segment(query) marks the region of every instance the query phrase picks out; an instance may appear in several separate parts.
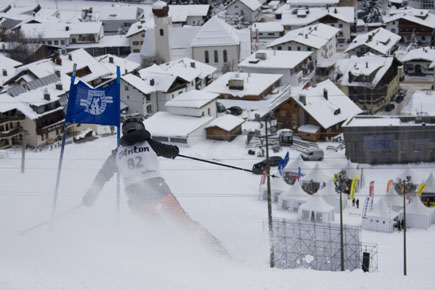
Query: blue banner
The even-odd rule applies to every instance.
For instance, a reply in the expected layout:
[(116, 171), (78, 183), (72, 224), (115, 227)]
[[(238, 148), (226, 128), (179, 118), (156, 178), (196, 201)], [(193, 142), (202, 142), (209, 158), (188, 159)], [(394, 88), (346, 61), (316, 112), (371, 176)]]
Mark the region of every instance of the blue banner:
[(120, 86), (119, 82), (115, 82), (108, 86), (103, 88), (95, 89), (91, 88), (80, 80), (76, 85), (72, 83), (70, 89), (65, 121), (67, 123), (73, 123), (94, 124), (119, 126), (120, 122)]

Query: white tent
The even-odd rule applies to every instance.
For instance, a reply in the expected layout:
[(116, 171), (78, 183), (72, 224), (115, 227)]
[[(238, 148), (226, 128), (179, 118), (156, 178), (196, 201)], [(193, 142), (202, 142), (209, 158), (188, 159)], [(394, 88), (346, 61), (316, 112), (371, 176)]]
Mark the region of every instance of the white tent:
[[(270, 177), (271, 192), (271, 196), (272, 202), (276, 202), (278, 200), (278, 196), (282, 194), (286, 191), (292, 187), (284, 181), (283, 178), (281, 178), (275, 177), (277, 178)], [(260, 186), (259, 193), (259, 200), (267, 200), (268, 189), (267, 186), (267, 182), (264, 183), (264, 184)]]
[(385, 196), (385, 201), (388, 206), (389, 207), (394, 211), (398, 211), (403, 208), (403, 197), (398, 194), (394, 188), (394, 186), (391, 186)]
[[(332, 180), (332, 176), (331, 178), (326, 175), (320, 168), (318, 164), (316, 164), (316, 166), (310, 172), (310, 173), (305, 176), (302, 177), (302, 178), (304, 189), (310, 191), (310, 193), (315, 193), (321, 187), (320, 185), (325, 182), (325, 184), (328, 180)], [(312, 181), (313, 185), (313, 189), (310, 189), (311, 183)]]
[[(335, 185), (332, 180), (328, 180), (330, 181), (327, 181), (325, 186), (319, 190), (316, 194), (317, 195), (321, 196), (326, 202), (334, 207), (334, 210), (338, 212), (340, 209), (340, 194), (336, 192), (335, 187)], [(347, 196), (346, 194), (342, 194), (342, 205), (344, 209), (347, 205)]]
[(303, 221), (309, 221), (321, 223), (327, 223), (334, 220), (334, 207), (328, 204), (322, 197), (318, 195), (314, 195), (309, 198), (307, 202), (300, 206), (298, 210), (298, 220)]
[(362, 228), (366, 230), (376, 231), (383, 232), (389, 232), (389, 233), (393, 232), (393, 229), (395, 222), (399, 214), (395, 211), (388, 207), (387, 202), (385, 197), (382, 197), (371, 211), (367, 213), (367, 216), (362, 218)]
[(292, 186), (289, 190), (282, 194), (278, 197), (278, 207), (276, 207), (280, 210), (287, 210), (291, 212), (296, 212), (300, 206), (306, 202), (310, 197), (310, 195), (303, 190), (297, 182), (296, 184)]
[[(412, 227), (416, 228), (429, 229), (430, 225), (434, 223), (434, 217), (435, 217), (433, 209), (427, 207), (423, 204), (418, 196), (417, 196), (412, 199), (410, 204), (406, 208), (406, 223), (407, 227), (412, 228)], [(401, 210), (400, 215), (401, 219), (403, 219), (403, 210)]]
[(421, 182), (420, 177), (415, 171), (411, 169), (410, 165), (408, 164), (407, 168), (402, 171), (396, 178), (397, 179), (407, 180), (408, 176), (409, 177), (411, 178), (411, 182), (417, 184)]
[(434, 202), (435, 200), (435, 178), (432, 172), (431, 172), (429, 176), (424, 183), (426, 185), (425, 188), (422, 193), (421, 197), (422, 201), (427, 201)]
[(290, 184), (293, 184), (295, 181), (294, 176), (297, 176), (299, 172), (299, 168), (300, 168), (301, 176), (307, 175), (308, 171), (312, 169), (311, 165), (310, 165), (302, 159), (300, 155), (294, 160), (294, 161), (288, 164), (287, 165), (283, 170), (283, 176), (288, 179)]
[(343, 168), (346, 172), (346, 174), (349, 179), (353, 179), (356, 176), (360, 177), (360, 172), (355, 165), (350, 162), (350, 160), (347, 160), (347, 162), (345, 166)]

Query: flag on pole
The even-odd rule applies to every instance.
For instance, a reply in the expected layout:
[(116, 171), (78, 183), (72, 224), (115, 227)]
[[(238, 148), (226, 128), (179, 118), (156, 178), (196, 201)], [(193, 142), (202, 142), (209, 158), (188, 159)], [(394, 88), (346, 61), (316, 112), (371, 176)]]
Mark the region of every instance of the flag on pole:
[(285, 155), (282, 168), (284, 168), (287, 164), (289, 160), (289, 151), (287, 151), (286, 155)]
[(264, 184), (265, 184), (266, 179), (267, 171), (265, 168), (263, 171), (262, 177), (261, 175), (260, 186)]
[(278, 171), (282, 177), (283, 162), (284, 161), (279, 160), (278, 167)]
[(370, 184), (369, 191), (370, 205), (370, 209), (373, 209), (374, 203), (374, 181), (371, 181)]
[(297, 179), (299, 180), (301, 177), (301, 167), (298, 167), (298, 174)]
[(77, 123), (94, 124), (119, 126), (120, 122), (120, 82), (115, 82), (108, 86), (107, 87), (95, 89), (90, 87), (80, 80), (77, 84), (71, 84), (65, 120), (66, 123)]

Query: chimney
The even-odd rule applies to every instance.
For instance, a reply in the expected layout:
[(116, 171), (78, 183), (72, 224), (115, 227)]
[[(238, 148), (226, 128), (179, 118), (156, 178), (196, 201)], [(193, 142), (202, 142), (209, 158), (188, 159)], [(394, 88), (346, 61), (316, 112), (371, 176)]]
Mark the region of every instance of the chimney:
[(59, 90), (63, 90), (63, 86), (62, 83), (58, 82), (60, 83), (56, 83), (56, 89)]
[(299, 100), (305, 107), (306, 105), (306, 96), (301, 94), (300, 96), (299, 94)]
[(114, 61), (113, 56), (109, 56), (109, 63), (114, 63)]
[(196, 63), (195, 62), (191, 62), (190, 65), (192, 68), (196, 68)]
[(334, 9), (334, 13), (337, 13), (337, 9), (335, 7)]
[(328, 91), (325, 87), (323, 90), (323, 95), (326, 100), (328, 100)]
[(366, 68), (368, 68), (368, 62), (366, 62)]
[(154, 79), (150, 79), (150, 85), (153, 86), (154, 86), (155, 82), (155, 80)]
[(69, 31), (69, 26), (65, 26), (65, 30), (68, 31)]
[(49, 101), (50, 99), (50, 95), (47, 88), (44, 89), (44, 94), (43, 95), (45, 100)]
[(7, 71), (8, 70), (4, 69), (2, 71), (3, 76), (7, 76)]
[(62, 60), (58, 55), (55, 60), (55, 63), (58, 65), (62, 65)]
[(60, 78), (61, 76), (60, 70), (56, 69), (57, 70), (54, 70), (55, 75)]
[(338, 108), (334, 111), (334, 115), (337, 115), (341, 113), (341, 109), (339, 108)]

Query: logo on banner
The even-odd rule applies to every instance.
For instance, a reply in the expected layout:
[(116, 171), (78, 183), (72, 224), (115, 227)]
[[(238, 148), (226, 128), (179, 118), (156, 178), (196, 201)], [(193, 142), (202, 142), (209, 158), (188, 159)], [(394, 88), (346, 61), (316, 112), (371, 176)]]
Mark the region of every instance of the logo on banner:
[(80, 106), (84, 106), (85, 107), (84, 111), (92, 115), (98, 116), (104, 113), (107, 107), (107, 104), (112, 103), (113, 103), (113, 97), (105, 95), (105, 91), (99, 90), (90, 90), (89, 89), (88, 94), (86, 99), (81, 99), (80, 102)]

